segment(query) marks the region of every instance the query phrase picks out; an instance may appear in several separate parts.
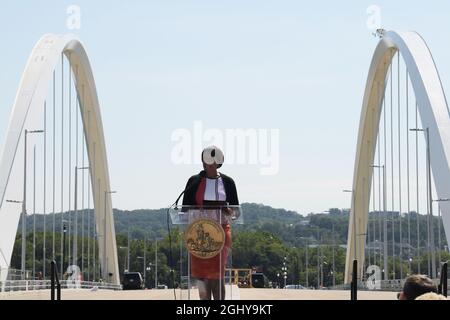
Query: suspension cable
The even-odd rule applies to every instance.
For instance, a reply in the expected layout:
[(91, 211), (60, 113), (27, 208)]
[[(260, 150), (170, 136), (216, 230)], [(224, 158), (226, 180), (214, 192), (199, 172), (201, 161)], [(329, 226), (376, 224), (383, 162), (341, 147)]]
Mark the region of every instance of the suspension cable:
[(408, 226), (408, 256), (409, 274), (412, 274), (411, 257), (411, 221), (410, 194), (410, 150), (409, 127), (409, 88), (408, 71), (405, 67), (406, 81), (406, 100), (405, 98), (406, 106), (406, 137), (407, 159), (407, 208), (408, 216), (407, 220)]
[(56, 182), (56, 170), (55, 166), (56, 162), (56, 151), (55, 153), (56, 145), (56, 96), (55, 98), (56, 92), (55, 83), (56, 73), (54, 69), (53, 74), (53, 113), (53, 117), (52, 126), (53, 124), (52, 133), (52, 260), (56, 260), (56, 255), (55, 236), (56, 232), (55, 205), (55, 196), (56, 188), (55, 190)]
[(32, 254), (32, 275), (34, 281), (36, 278), (36, 145), (34, 145), (33, 150), (33, 223)]
[(71, 71), (70, 54), (69, 52), (68, 63), (68, 166), (67, 170), (68, 174), (68, 254), (67, 256), (68, 266), (71, 266), (72, 256), (75, 253), (71, 251), (72, 245), (72, 228), (73, 230), (72, 221), (72, 212), (71, 208), (72, 203), (71, 198), (72, 193), (71, 190), (72, 165), (72, 113), (71, 80)]
[(60, 205), (61, 209), (61, 237), (60, 241), (61, 245), (61, 279), (63, 279), (64, 269), (64, 258), (65, 260), (64, 253), (64, 191), (64, 150), (64, 56), (62, 52), (61, 57), (62, 57), (61, 64), (61, 179), (61, 201)]
[[(84, 140), (84, 131), (82, 126), (81, 129), (81, 146), (82, 168), (83, 166), (82, 175), (82, 183), (81, 192), (82, 196), (81, 203), (82, 201), (81, 222), (82, 227), (81, 234), (82, 239), (81, 244), (81, 268), (84, 280), (85, 269), (84, 266), (84, 257), (85, 235), (85, 211), (86, 213), (85, 206), (85, 164), (84, 145), (85, 141)], [(80, 132), (79, 131), (79, 117), (82, 116), (81, 112), (79, 96), (78, 87), (77, 90), (77, 108), (76, 106), (77, 112), (77, 126), (76, 124), (77, 132), (77, 166), (78, 164), (78, 141)], [(78, 79), (78, 64), (76, 70), (77, 74)], [(84, 124), (81, 122), (81, 126)]]
[(400, 52), (398, 52), (397, 57), (397, 79), (398, 105), (398, 166), (399, 174), (398, 172), (399, 178), (399, 249), (400, 271), (400, 279), (403, 279), (402, 247), (403, 236), (402, 229), (402, 191), (401, 158), (401, 111), (400, 78)]
[[(417, 253), (418, 269), (418, 273), (421, 274), (420, 255), (420, 221), (419, 192), (419, 167), (418, 146), (418, 131), (415, 131), (415, 140), (416, 148), (415, 146), (416, 168), (416, 196), (417, 218), (416, 222), (417, 226)], [(415, 125), (417, 129), (418, 127), (418, 105), (416, 100), (415, 121)]]
[(390, 76), (390, 139), (390, 143), (391, 151), (390, 149), (391, 175), (391, 211), (392, 245), (392, 257), (393, 261), (392, 265), (393, 269), (393, 280), (396, 277), (395, 272), (395, 222), (394, 207), (395, 203), (394, 196), (394, 161), (393, 157), (394, 149), (394, 144), (393, 135), (394, 137), (393, 128), (394, 125), (393, 120), (393, 64), (391, 61)]
[(44, 138), (43, 150), (44, 148), (43, 155), (43, 258), (42, 262), (43, 270), (42, 275), (44, 280), (46, 277), (46, 182), (47, 184), (46, 177), (46, 154), (47, 150), (46, 146), (47, 134), (47, 110), (46, 101), (44, 101), (44, 130), (43, 134)]
[(383, 181), (383, 238), (383, 244), (384, 258), (383, 260), (385, 272), (385, 280), (389, 280), (388, 260), (389, 256), (387, 248), (388, 244), (387, 221), (387, 199), (386, 184), (385, 177), (386, 179), (387, 161), (387, 130), (386, 99), (385, 88), (383, 91), (383, 113), (384, 121), (383, 119), (384, 133), (383, 135), (384, 139), (384, 158)]
[[(92, 166), (89, 167), (89, 172), (87, 180), (87, 201), (88, 223), (87, 221), (88, 229), (87, 249), (88, 267), (88, 282), (91, 278), (91, 264), (90, 253), (91, 249), (90, 240), (92, 235), (91, 230), (91, 218), (90, 201), (91, 193), (90, 195), (91, 189), (91, 180)], [(84, 129), (85, 135), (89, 136), (90, 114), (88, 110), (87, 115), (87, 125)], [(85, 106), (84, 91), (84, 85), (82, 85), (82, 106), (83, 112), (86, 112)], [(90, 149), (89, 140), (86, 140), (86, 146), (85, 144), (86, 151), (88, 154)], [(94, 231), (93, 240), (95, 240), (95, 228), (93, 228)], [(84, 156), (84, 151), (83, 154)]]
[[(381, 168), (379, 167), (378, 174), (378, 204), (379, 210), (378, 214), (379, 218), (378, 220), (379, 224), (379, 243), (381, 246), (382, 240), (382, 216), (381, 211), (382, 213), (381, 200)], [(381, 166), (381, 139), (378, 139), (378, 146), (377, 150), (378, 156), (378, 166), (380, 166)], [(378, 82), (377, 87), (377, 96), (379, 100), (378, 105), (380, 108), (382, 104), (380, 92), (380, 85)], [(383, 248), (379, 247), (380, 252), (379, 253), (379, 264), (381, 267), (382, 263), (382, 249)]]
[[(382, 243), (382, 228), (383, 222), (382, 217), (382, 206), (381, 201), (382, 197), (381, 190), (382, 186), (381, 185), (381, 168), (379, 168), (378, 173), (378, 204), (379, 210), (378, 214), (379, 218), (379, 240), (380, 246)], [(381, 165), (381, 146), (379, 143), (378, 150), (378, 165)], [(382, 247), (380, 247), (379, 258), (379, 265), (382, 266)], [(380, 138), (380, 142), (381, 144), (381, 140)]]
[[(376, 167), (372, 166), (372, 194), (373, 192), (372, 199), (372, 227), (372, 243), (373, 247), (375, 245), (376, 231), (375, 229), (376, 225), (375, 215), (376, 211), (376, 189), (375, 185), (376, 181), (375, 174), (375, 168)], [(376, 251), (374, 247), (373, 252), (373, 264), (376, 264)], [(374, 142), (375, 144), (376, 147), (376, 138)], [(370, 224), (369, 223), (368, 228), (369, 229), (370, 228)], [(369, 258), (370, 256), (370, 251), (369, 253)], [(369, 266), (370, 264), (370, 259), (369, 261)]]

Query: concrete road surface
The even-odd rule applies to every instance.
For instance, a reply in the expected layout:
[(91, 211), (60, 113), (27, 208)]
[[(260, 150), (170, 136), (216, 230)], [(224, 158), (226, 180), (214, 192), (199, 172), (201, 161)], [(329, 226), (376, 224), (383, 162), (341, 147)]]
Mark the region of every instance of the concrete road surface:
[[(242, 300), (350, 300), (350, 291), (326, 290), (311, 290), (277, 289), (246, 289), (242, 288), (233, 294), (234, 297), (238, 297)], [(174, 300), (174, 293), (173, 289), (157, 290), (116, 291), (104, 290), (92, 291), (88, 289), (63, 289), (61, 293), (62, 300)], [(37, 291), (0, 293), (0, 300), (6, 299), (19, 300), (50, 300), (50, 290), (35, 290)], [(358, 291), (358, 300), (395, 300), (397, 292)], [(187, 289), (181, 292), (178, 288), (175, 292), (177, 300), (188, 300), (188, 294)], [(192, 289), (190, 293), (192, 300), (199, 300), (198, 294), (196, 289)]]

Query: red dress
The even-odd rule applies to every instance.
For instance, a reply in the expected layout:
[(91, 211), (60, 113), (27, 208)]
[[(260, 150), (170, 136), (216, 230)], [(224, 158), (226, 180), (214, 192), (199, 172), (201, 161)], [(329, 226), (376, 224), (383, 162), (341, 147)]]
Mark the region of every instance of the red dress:
[[(231, 227), (229, 223), (223, 223), (222, 227), (225, 233), (225, 241), (224, 246), (220, 253), (214, 257), (206, 259), (202, 259), (194, 256), (190, 253), (191, 269), (191, 276), (198, 279), (220, 279), (224, 277), (225, 271), (226, 266), (228, 258), (228, 254), (231, 247)], [(202, 178), (196, 193), (196, 205), (202, 205), (206, 186), (206, 179)]]

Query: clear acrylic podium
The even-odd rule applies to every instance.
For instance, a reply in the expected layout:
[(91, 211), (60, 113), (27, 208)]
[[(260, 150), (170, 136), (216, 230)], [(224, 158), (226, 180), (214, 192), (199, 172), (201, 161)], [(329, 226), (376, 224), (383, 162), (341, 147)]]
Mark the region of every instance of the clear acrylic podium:
[[(182, 239), (183, 243), (180, 247), (180, 264), (179, 268), (180, 280), (180, 299), (196, 299), (198, 291), (206, 282), (214, 286), (213, 293), (210, 299), (232, 300), (237, 292), (233, 296), (233, 286), (232, 265), (232, 224), (243, 224), (243, 214), (240, 206), (221, 204), (209, 204), (201, 206), (178, 206), (169, 210), (172, 224), (180, 226), (183, 231)], [(225, 286), (225, 292), (222, 291)]]

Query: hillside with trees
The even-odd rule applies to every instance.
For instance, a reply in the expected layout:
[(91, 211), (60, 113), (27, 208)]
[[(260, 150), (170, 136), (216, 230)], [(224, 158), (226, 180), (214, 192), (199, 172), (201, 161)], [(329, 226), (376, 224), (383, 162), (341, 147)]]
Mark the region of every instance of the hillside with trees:
[[(345, 264), (345, 249), (348, 230), (348, 210), (331, 209), (326, 213), (301, 215), (296, 212), (253, 203), (243, 203), (244, 224), (232, 226), (233, 233), (232, 266), (238, 268), (259, 268), (273, 282), (279, 282), (283, 262), (287, 261), (288, 273), (287, 283), (295, 283), (306, 284), (306, 274), (308, 274), (308, 285), (316, 287), (319, 283), (330, 287), (333, 283), (333, 273), (337, 284), (342, 284)], [(147, 263), (146, 282), (149, 287), (153, 286), (154, 280), (155, 239), (158, 239), (158, 282), (171, 285), (170, 269), (174, 270), (175, 286), (180, 280), (180, 265), (183, 265), (183, 276), (187, 273), (187, 257), (185, 249), (180, 247), (182, 230), (178, 226), (170, 225), (172, 242), (168, 242), (167, 209), (126, 211), (114, 209), (114, 215), (120, 272), (127, 268), (128, 244), (129, 240), (129, 271), (143, 271), (144, 237), (146, 241), (146, 251)], [(401, 215), (403, 245), (402, 250), (403, 254), (401, 263), (398, 256), (400, 237), (398, 230), (400, 218), (398, 212), (370, 213), (369, 228), (369, 238), (367, 242), (366, 263), (380, 265), (380, 240), (383, 218), (387, 218), (389, 258), (389, 265), (395, 264), (396, 278), (400, 278), (400, 262), (404, 277), (411, 267), (411, 272), (417, 272), (419, 264), (422, 272), (427, 268), (427, 217), (413, 212)], [(93, 211), (81, 210), (78, 213), (78, 265), (83, 267), (85, 280), (99, 279), (98, 249), (94, 248)], [(36, 272), (43, 270), (44, 215), (27, 216), (27, 269), (32, 270), (33, 226), (35, 226), (35, 268)], [(48, 213), (45, 218), (46, 232), (45, 238), (47, 260), (52, 254), (53, 239), (55, 243), (55, 259), (60, 264), (62, 241), (62, 215), (67, 226), (73, 226), (75, 213), (55, 214), (56, 238), (52, 239), (53, 215)], [(436, 247), (439, 245), (439, 226), (441, 234), (441, 257), (443, 261), (449, 259), (448, 250), (443, 250), (447, 245), (442, 224), (435, 216), (433, 223)], [(19, 226), (11, 264), (12, 268), (20, 269), (21, 226)], [(65, 249), (65, 269), (71, 260), (70, 253), (73, 229), (66, 232)], [(397, 252), (395, 260), (391, 257), (393, 243)], [(416, 254), (417, 242), (419, 234), (420, 256)], [(394, 241), (392, 243), (392, 226), (396, 229)], [(172, 260), (170, 265), (169, 257), (170, 247), (172, 247)], [(419, 219), (419, 233), (417, 233), (417, 219)], [(97, 264), (95, 270), (93, 264), (94, 258)], [(48, 260), (46, 269), (50, 270)], [(180, 260), (180, 248), (183, 254)]]

